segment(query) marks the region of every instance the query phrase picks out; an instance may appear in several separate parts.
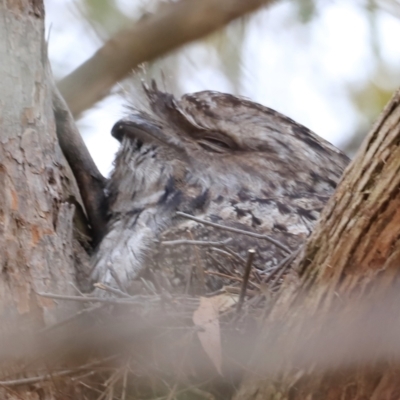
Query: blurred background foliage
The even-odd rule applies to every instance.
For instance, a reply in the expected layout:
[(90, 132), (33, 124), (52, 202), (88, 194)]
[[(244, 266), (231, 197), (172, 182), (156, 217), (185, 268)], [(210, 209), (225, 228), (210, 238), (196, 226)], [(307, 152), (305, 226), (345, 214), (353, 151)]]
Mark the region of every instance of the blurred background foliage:
[[(135, 103), (141, 103), (140, 80), (155, 78), (168, 90), (177, 95), (205, 89), (218, 90), (245, 96), (280, 111), (308, 127), (346, 151), (351, 156), (356, 151), (372, 124), (400, 83), (400, 0), (277, 0), (273, 5), (234, 23), (222, 30), (195, 43), (186, 46), (158, 60), (147, 64), (133, 73), (131, 78), (115, 87), (110, 96), (85, 114), (78, 123), (90, 150), (103, 173), (108, 173), (117, 144), (108, 135), (113, 123), (124, 114), (124, 105), (133, 99)], [(50, 57), (56, 78), (63, 77), (91, 56), (104, 42), (118, 31), (162, 7), (162, 0), (46, 0), (46, 7)]]

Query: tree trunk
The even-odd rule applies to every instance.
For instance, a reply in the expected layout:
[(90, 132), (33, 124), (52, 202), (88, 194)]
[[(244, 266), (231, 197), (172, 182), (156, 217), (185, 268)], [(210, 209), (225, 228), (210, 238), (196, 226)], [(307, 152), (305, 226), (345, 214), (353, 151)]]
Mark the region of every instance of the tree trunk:
[[(57, 142), (47, 64), (47, 47), (44, 37), (44, 7), (41, 0), (20, 0), (0, 2), (0, 207), (0, 312), (3, 332), (5, 321), (11, 326), (17, 321), (19, 327), (39, 328), (56, 321), (64, 314), (74, 312), (75, 304), (57, 304), (52, 300), (39, 297), (35, 292), (71, 293), (74, 280), (76, 259), (79, 254), (84, 255), (73, 233), (74, 203), (78, 204), (79, 195), (75, 183)], [(25, 389), (19, 393), (22, 398), (39, 398), (34, 389)], [(54, 398), (51, 391), (41, 390), (41, 398)], [(2, 389), (1, 398), (14, 397), (9, 390)], [(2, 367), (3, 378), (8, 372)]]
[[(360, 299), (369, 300), (371, 304), (381, 301), (382, 295), (392, 292), (398, 282), (400, 267), (400, 91), (398, 91), (385, 109), (345, 173), (335, 193), (322, 213), (319, 223), (295, 264), (296, 278), (292, 272), (288, 277), (270, 310), (257, 352), (263, 357), (254, 357), (253, 368), (271, 372), (264, 359), (270, 359), (275, 363), (272, 374), (262, 376), (249, 373), (235, 399), (306, 399), (396, 399), (400, 397), (399, 364), (393, 360), (390, 364), (387, 357), (367, 357), (373, 350), (369, 344), (363, 348), (362, 363), (357, 362), (357, 348), (369, 333), (353, 322), (359, 317), (361, 309), (355, 306)], [(341, 348), (345, 341), (338, 340), (329, 353), (329, 342), (325, 340), (323, 346), (319, 345), (318, 338), (332, 335), (335, 340), (340, 332), (334, 326), (340, 324), (345, 314), (352, 329), (348, 329), (347, 335), (354, 333), (353, 342), (346, 350)], [(314, 342), (308, 350), (316, 352), (313, 363), (294, 366), (299, 359), (294, 356), (308, 341)], [(310, 320), (316, 322), (316, 315), (334, 315), (333, 323), (327, 319), (309, 329), (305, 329)], [(385, 334), (388, 324), (370, 324), (368, 329), (378, 331), (376, 339)], [(334, 367), (322, 362), (320, 368), (321, 353), (327, 353), (339, 363)], [(270, 338), (271, 326), (281, 326), (279, 337)], [(389, 311), (391, 305), (388, 301), (380, 310), (381, 314)], [(397, 317), (398, 312), (395, 306), (395, 312), (385, 319), (385, 323)], [(341, 363), (339, 359), (349, 357), (349, 352), (354, 361)], [(321, 335), (315, 334), (314, 330), (319, 330)], [(310, 336), (305, 340), (305, 331)]]

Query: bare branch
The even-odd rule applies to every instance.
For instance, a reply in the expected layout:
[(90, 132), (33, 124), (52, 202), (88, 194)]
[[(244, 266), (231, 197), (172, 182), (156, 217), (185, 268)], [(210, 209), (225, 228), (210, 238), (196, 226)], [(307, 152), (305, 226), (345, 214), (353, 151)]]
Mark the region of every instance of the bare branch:
[(236, 228), (230, 227), (207, 221), (197, 217), (178, 211), (176, 214), (185, 218), (190, 219), (205, 225), (211, 226), (218, 229), (224, 230), (235, 233), (241, 234), (260, 239), (266, 240), (273, 244), (277, 247), (289, 253), (293, 253), (290, 249), (278, 241), (267, 235), (260, 234)]
[(214, 246), (218, 247), (219, 246), (225, 246), (233, 239), (229, 238), (228, 239), (221, 241), (214, 241), (216, 242), (210, 241), (189, 240), (182, 239), (184, 240), (177, 240), (165, 241), (159, 242), (163, 245), (166, 246), (187, 245), (206, 246), (204, 247)]
[(70, 375), (80, 371), (89, 369), (95, 366), (105, 363), (114, 359), (118, 356), (117, 355), (113, 355), (103, 359), (94, 361), (89, 363), (73, 369), (54, 372), (45, 375), (34, 377), (17, 379), (13, 380), (5, 381), (0, 381), (0, 386), (16, 386), (32, 384), (51, 379), (54, 377), (58, 377)]
[(300, 248), (294, 251), (286, 257), (271, 271), (269, 275), (267, 275), (263, 280), (264, 284), (268, 283), (279, 271), (279, 273), (273, 284), (270, 286), (272, 287), (278, 282), (282, 275), (286, 270), (287, 268), (294, 260), (300, 253), (304, 248), (302, 245)]
[(43, 293), (37, 292), (37, 295), (42, 296), (40, 297), (50, 298), (58, 300), (74, 301), (87, 303), (88, 302), (96, 302), (114, 304), (122, 304), (129, 303), (131, 302), (126, 299), (117, 298), (93, 297), (94, 296), (89, 297), (73, 296), (53, 294), (51, 293)]
[(96, 288), (109, 292), (116, 295), (117, 296), (123, 298), (131, 298), (132, 296), (120, 290), (107, 285), (103, 283), (95, 283), (93, 286)]
[(106, 96), (112, 86), (130, 73), (133, 68), (146, 61), (152, 60), (187, 43), (201, 38), (221, 28), (230, 22), (251, 12), (264, 5), (269, 4), (272, 0), (183, 0), (162, 5), (158, 12), (141, 20), (131, 28), (122, 31), (112, 38), (88, 60), (59, 83), (60, 90), (72, 113), (75, 117)]
[(246, 294), (247, 286), (249, 279), (251, 269), (255, 253), (255, 249), (249, 249), (248, 252), (248, 257), (244, 274), (238, 303), (237, 304), (237, 310), (238, 314), (241, 311), (244, 300)]
[(52, 93), (53, 107), (56, 123), (58, 139), (62, 150), (72, 170), (77, 182), (85, 208), (89, 222), (91, 226), (93, 240), (95, 245), (101, 240), (104, 234), (106, 226), (105, 210), (106, 202), (104, 191), (105, 180), (97, 168), (83, 140), (78, 131), (73, 118), (65, 101), (53, 83)]

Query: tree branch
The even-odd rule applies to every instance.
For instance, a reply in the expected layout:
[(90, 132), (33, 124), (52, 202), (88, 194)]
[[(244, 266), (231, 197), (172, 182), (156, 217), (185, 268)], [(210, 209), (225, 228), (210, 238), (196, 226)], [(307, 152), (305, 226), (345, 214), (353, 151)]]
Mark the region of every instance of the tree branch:
[(187, 43), (201, 38), (221, 28), (230, 22), (251, 12), (264, 5), (272, 3), (272, 0), (181, 0), (177, 2), (162, 5), (158, 12), (141, 20), (131, 28), (120, 32), (111, 39), (88, 60), (59, 83), (59, 88), (73, 115), (77, 116), (107, 95), (112, 86), (131, 72), (133, 68), (146, 61), (152, 60)]
[(97, 168), (82, 138), (77, 129), (73, 118), (64, 99), (63, 99), (55, 85), (53, 84), (52, 96), (54, 113), (56, 122), (56, 130), (60, 146), (72, 170), (78, 185), (92, 231), (93, 245), (99, 243), (105, 233), (106, 225), (106, 199), (104, 191), (105, 180)]

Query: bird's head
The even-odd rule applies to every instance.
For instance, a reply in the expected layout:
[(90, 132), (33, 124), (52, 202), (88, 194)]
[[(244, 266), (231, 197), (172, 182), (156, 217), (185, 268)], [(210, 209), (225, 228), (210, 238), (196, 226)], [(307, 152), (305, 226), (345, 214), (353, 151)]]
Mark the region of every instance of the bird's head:
[(232, 95), (209, 91), (185, 95), (179, 101), (168, 93), (160, 92), (154, 83), (151, 88), (145, 87), (150, 112), (135, 110), (115, 124), (111, 134), (123, 144), (115, 161), (114, 182), (119, 182), (120, 190), (127, 190), (127, 196), (146, 196), (150, 193), (161, 192), (174, 180), (174, 185), (185, 191), (185, 186), (200, 186), (214, 189), (219, 193), (243, 190), (243, 186), (250, 185), (261, 187), (275, 195), (290, 195), (298, 191), (311, 191), (317, 194), (331, 193), (348, 161), (347, 157), (329, 143), (294, 121), (273, 110), (253, 102)]

